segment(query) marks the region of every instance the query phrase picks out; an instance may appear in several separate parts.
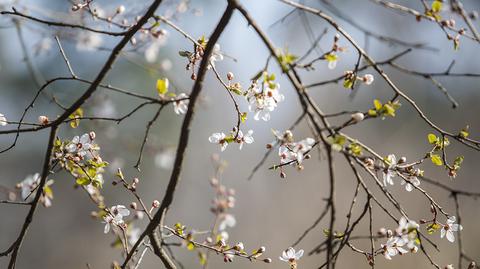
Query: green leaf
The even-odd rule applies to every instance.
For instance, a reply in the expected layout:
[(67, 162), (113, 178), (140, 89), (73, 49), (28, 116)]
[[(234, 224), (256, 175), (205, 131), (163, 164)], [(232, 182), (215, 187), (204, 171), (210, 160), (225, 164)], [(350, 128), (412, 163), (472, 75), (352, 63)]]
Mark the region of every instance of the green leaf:
[(207, 261), (207, 259), (206, 254), (202, 252), (198, 252), (199, 260), (200, 265), (205, 265)]
[(374, 102), (374, 106), (377, 111), (381, 110), (383, 106), (381, 102), (377, 99), (375, 99)]
[(438, 166), (442, 166), (443, 164), (443, 162), (440, 156), (436, 154), (432, 154), (430, 157), (430, 158), (432, 162), (433, 163)]
[(345, 78), (343, 85), (346, 89), (351, 89), (353, 86), (353, 79), (347, 78)]
[(349, 147), (349, 151), (355, 156), (361, 156), (362, 154), (362, 149), (361, 145), (360, 145), (356, 143), (352, 143), (347, 147)]
[(462, 129), (459, 133), (459, 136), (463, 138), (467, 138), (469, 135), (469, 125), (468, 125)]
[(329, 237), (330, 233), (330, 230), (326, 228), (324, 230), (323, 228), (323, 233), (325, 237)]
[(338, 56), (337, 55), (333, 53), (328, 53), (330, 54), (325, 55), (325, 59), (329, 62), (337, 61), (338, 60)]
[(438, 139), (436, 135), (430, 133), (429, 135), (428, 133), (427, 139), (428, 137), (428, 141), (430, 144), (434, 144), (436, 143)]
[(459, 156), (455, 158), (453, 165), (456, 171), (457, 170), (460, 168), (460, 167), (464, 159), (464, 156)]
[(77, 128), (79, 126), (80, 122), (79, 118), (82, 118), (84, 114), (82, 108), (79, 108), (69, 116), (69, 119), (71, 119), (70, 124), (71, 128)]
[(433, 234), (435, 231), (440, 229), (441, 227), (441, 225), (437, 223), (431, 223), (433, 224), (429, 224), (427, 227), (427, 230), (428, 234)]
[(247, 112), (243, 112), (242, 114), (241, 112), (241, 122), (244, 123), (245, 123), (245, 122), (247, 118)]
[(192, 52), (186, 51), (180, 51), (178, 52), (181, 57), (188, 57), (186, 58), (190, 57), (191, 53)]
[(190, 241), (189, 243), (188, 241), (187, 248), (188, 250), (192, 251), (196, 248), (195, 247), (194, 243)]
[(432, 2), (431, 8), (434, 13), (437, 13), (441, 11), (442, 9), (442, 5), (443, 5), (441, 1), (435, 0), (436, 1)]
[(395, 110), (393, 106), (389, 104), (385, 104), (383, 107), (385, 111), (385, 114), (389, 116), (395, 117)]
[(169, 82), (168, 78), (163, 78), (165, 79), (158, 79), (156, 85), (157, 92), (161, 95), (167, 94), (169, 86)]
[(76, 180), (76, 184), (83, 186), (89, 185), (91, 182), (89, 178), (87, 177), (80, 177), (82, 178), (77, 178)]

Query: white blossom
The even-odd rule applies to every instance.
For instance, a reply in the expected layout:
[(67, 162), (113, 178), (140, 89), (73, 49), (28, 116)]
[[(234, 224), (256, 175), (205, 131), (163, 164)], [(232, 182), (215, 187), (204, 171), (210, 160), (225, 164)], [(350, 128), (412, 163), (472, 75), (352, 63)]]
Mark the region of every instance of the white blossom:
[(408, 220), (404, 217), (401, 217), (398, 228), (396, 230), (397, 234), (400, 235), (408, 233), (419, 228), (419, 226), (416, 222), (412, 220)]
[(403, 240), (403, 244), (411, 251), (409, 252), (415, 253), (418, 251), (417, 230), (419, 227), (418, 223), (412, 220), (408, 220), (404, 217), (402, 217), (399, 222), (399, 226), (396, 230), (396, 232), (399, 238), (399, 240)]
[(254, 139), (252, 135), (253, 134), (253, 130), (249, 130), (245, 135), (240, 129), (238, 133), (237, 139), (239, 142), (239, 149), (241, 150), (243, 146), (243, 144), (250, 144), (254, 142)]
[(287, 163), (295, 161), (299, 164), (301, 164), (303, 160), (306, 153), (311, 150), (312, 146), (315, 144), (315, 140), (312, 138), (307, 138), (298, 142), (286, 143), (279, 147), (279, 152), (280, 160), (281, 164)]
[(366, 74), (363, 79), (363, 80), (366, 85), (370, 85), (372, 84), (374, 80), (374, 76), (371, 74)]
[(139, 239), (142, 232), (143, 231), (139, 228), (135, 227), (136, 228), (132, 228), (128, 233), (128, 241), (130, 245), (134, 245), (138, 240)]
[(223, 133), (213, 133), (208, 139), (210, 143), (220, 144), (221, 146), (221, 151), (224, 151), (226, 148), (228, 144), (228, 143), (225, 138), (226, 138), (226, 135)]
[(174, 112), (178, 115), (187, 113), (189, 100), (184, 98), (188, 98), (188, 96), (184, 93), (182, 93), (178, 95), (176, 99), (178, 99), (173, 102)]
[(23, 200), (27, 199), (35, 189), (37, 187), (39, 183), (41, 178), (39, 173), (35, 173), (34, 175), (30, 175), (28, 176), (18, 185), (21, 189), (21, 196)]
[(149, 46), (145, 49), (144, 56), (147, 62), (152, 63), (154, 63), (157, 59), (159, 54), (160, 48), (166, 45), (168, 38), (168, 36), (169, 32), (163, 29), (162, 29), (155, 39), (153, 40)]
[(456, 220), (456, 218), (455, 216), (451, 216), (451, 217), (447, 219), (447, 223), (442, 227), (441, 232), (441, 238), (445, 237), (446, 235), (447, 240), (453, 243), (455, 240), (454, 232), (457, 232), (463, 230), (463, 229), (462, 225), (458, 224), (455, 224)]
[(291, 263), (296, 261), (300, 259), (303, 255), (304, 254), (304, 250), (302, 249), (297, 252), (296, 252), (294, 248), (290, 247), (288, 249), (282, 252), (282, 256), (279, 257), (280, 260)]
[(254, 120), (258, 120), (261, 119), (265, 121), (270, 120), (270, 112), (274, 111), (278, 103), (284, 101), (285, 97), (279, 92), (280, 84), (270, 84), (264, 85), (264, 89), (260, 88), (258, 85), (254, 84), (248, 91), (246, 97), (249, 104), (249, 111), (254, 113)]
[(93, 148), (93, 139), (91, 139), (90, 134), (86, 133), (81, 136), (82, 137), (76, 136), (72, 139), (72, 140), (66, 147), (67, 152), (74, 154), (76, 154), (82, 157), (86, 155), (89, 150)]
[(410, 192), (411, 191), (415, 188), (413, 187), (418, 187), (420, 184), (420, 180), (415, 176), (409, 176), (408, 178), (409, 182), (405, 181), (407, 180), (402, 180), (401, 185), (405, 185), (405, 189)]
[(381, 244), (381, 247), (383, 250), (384, 257), (389, 260), (391, 260), (393, 256), (395, 256), (398, 254), (402, 255), (403, 254), (408, 253), (408, 251), (402, 248), (405, 244), (404, 240), (402, 240), (398, 237), (391, 237), (387, 240), (386, 244)]
[[(236, 225), (236, 220), (234, 216), (230, 214), (225, 214), (222, 219), (222, 220), (219, 224), (218, 229), (219, 231), (223, 231), (228, 227), (232, 228), (233, 227)], [(227, 237), (228, 239), (228, 235), (227, 233)]]
[(384, 169), (383, 174), (383, 178), (384, 186), (387, 186), (387, 184), (394, 185), (393, 178), (395, 177), (396, 173), (396, 171), (394, 170), (397, 164), (397, 161), (395, 155), (391, 154), (389, 155), (388, 155), (386, 160), (388, 164), (388, 167)]
[(6, 126), (7, 124), (7, 118), (3, 115), (5, 114), (1, 114), (0, 112), (0, 126)]
[(171, 148), (160, 151), (155, 157), (155, 165), (163, 169), (170, 169), (173, 167), (175, 159), (175, 150)]
[(331, 60), (329, 61), (328, 62), (328, 68), (331, 70), (335, 69), (337, 64), (337, 60)]
[(220, 46), (219, 44), (215, 44), (209, 60), (210, 60), (210, 64), (208, 68), (212, 67), (211, 66), (215, 67), (215, 62), (218, 62), (223, 60), (224, 58), (223, 54), (221, 53)]
[(105, 227), (104, 228), (104, 233), (108, 233), (110, 230), (110, 226), (116, 227), (115, 226), (123, 225), (124, 223), (123, 217), (129, 216), (130, 212), (125, 206), (121, 205), (118, 205), (116, 206), (111, 207), (108, 213), (104, 218)]
[(163, 70), (167, 71), (171, 70), (172, 66), (173, 65), (171, 60), (169, 59), (165, 59), (161, 61), (160, 65)]

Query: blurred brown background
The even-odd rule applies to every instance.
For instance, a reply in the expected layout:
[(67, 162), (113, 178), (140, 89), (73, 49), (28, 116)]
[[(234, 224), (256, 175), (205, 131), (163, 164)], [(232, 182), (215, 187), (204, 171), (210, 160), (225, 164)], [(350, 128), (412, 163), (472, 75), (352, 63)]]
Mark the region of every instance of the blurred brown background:
[[(296, 96), (288, 81), (278, 74), (281, 90), (287, 99), (273, 113), (270, 122), (248, 120), (246, 129), (253, 128), (255, 143), (240, 150), (233, 144), (219, 156), (230, 163), (223, 177), (223, 182), (236, 190), (237, 205), (231, 212), (237, 217), (237, 226), (230, 230), (230, 241), (243, 241), (248, 249), (263, 245), (267, 247), (267, 256), (273, 258), (273, 264), (252, 263), (238, 258), (232, 264), (224, 265), (221, 256), (212, 255), (211, 268), (288, 268), (278, 257), (282, 251), (296, 240), (321, 212), (328, 194), (328, 173), (324, 156), (315, 152), (301, 173), (289, 167), (287, 180), (280, 179), (279, 174), (266, 168), (279, 161), (274, 154), (250, 181), (245, 180), (265, 152), (265, 144), (273, 140), (270, 129), (285, 130), (299, 115), (300, 111)], [(108, 267), (112, 260), (122, 260), (119, 250), (109, 247), (114, 237), (103, 234), (103, 225), (88, 216), (94, 207), (83, 193), (73, 189), (73, 178), (62, 172), (52, 176), (55, 180), (53, 205), (50, 209), (39, 208), (20, 253), (18, 268), (86, 268), (87, 261), (94, 269)], [(213, 215), (208, 211), (213, 194), (208, 182), (213, 173), (209, 155), (219, 152), (219, 146), (208, 143), (207, 138), (214, 132), (229, 130), (236, 121), (234, 109), (224, 90), (212, 74), (208, 74), (201, 106), (196, 114), (181, 183), (167, 219), (169, 226), (179, 221), (198, 230), (210, 228)], [(152, 130), (144, 157), (141, 173), (133, 168), (147, 123), (155, 112), (155, 107), (148, 107), (119, 125), (109, 122), (83, 122), (78, 129), (63, 128), (59, 135), (67, 139), (91, 130), (96, 131), (103, 158), (114, 166), (122, 165), (126, 176), (141, 178), (139, 192), (149, 201), (162, 198), (170, 172), (155, 165), (155, 157), (162, 148), (176, 146), (182, 117), (174, 114), (171, 107), (166, 108)], [(457, 61), (452, 71), (480, 73), (479, 44), (463, 38), (458, 52), (436, 24), (425, 22), (417, 23), (413, 17), (402, 15), (375, 5), (369, 1), (333, 1), (334, 5), (360, 24), (374, 32), (412, 42), (425, 42), (439, 51), (415, 50), (397, 62), (416, 71), (443, 72), (453, 60)], [(403, 74), (386, 67), (388, 73), (399, 87), (416, 100), (418, 104), (433, 121), (447, 130), (455, 132), (469, 123), (472, 137), (478, 138), (480, 131), (478, 78), (447, 77), (439, 79), (461, 105), (454, 110), (443, 94), (428, 80)], [(169, 32), (166, 44), (160, 48), (158, 58), (154, 63), (146, 63), (142, 49), (137, 53), (127, 53), (115, 66), (105, 82), (155, 97), (155, 81), (161, 77), (167, 76), (178, 92), (189, 92), (192, 85), (189, 72), (185, 71), (186, 60), (178, 56), (178, 50), (191, 50), (191, 43), (166, 25)], [(425, 136), (431, 131), (407, 103), (402, 100), (403, 105), (394, 118), (370, 120), (344, 131), (369, 145), (382, 155), (393, 153), (411, 160), (421, 158), (429, 148)], [(0, 22), (0, 54), (0, 111), (10, 120), (17, 120), (37, 90), (23, 62), (16, 31), (9, 18), (2, 16)], [(304, 29), (306, 17), (316, 37), (328, 26), (320, 19), (295, 13), (280, 23), (271, 25), (292, 9), (274, 0), (242, 1), (279, 48), (287, 46), (292, 54), (303, 55), (311, 43)], [(254, 74), (264, 66), (268, 52), (255, 34), (237, 13), (220, 40), (222, 51), (238, 60), (226, 59), (216, 65), (222, 74), (232, 71), (239, 82), (246, 86)], [(40, 171), (46, 145), (47, 133), (22, 134), (14, 150), (0, 155), (0, 185), (12, 187), (30, 174)], [(371, 107), (373, 99), (385, 100), (394, 94), (373, 70), (376, 79), (372, 86), (361, 86), (354, 95), (339, 84), (310, 89), (311, 93), (324, 111), (328, 113), (344, 110), (365, 110)], [(23, 32), (38, 73), (46, 79), (68, 74), (51, 35), (57, 30), (24, 21)], [(455, 181), (448, 179), (445, 171), (427, 162), (422, 166), (428, 176), (459, 189), (480, 192), (478, 168), (479, 153), (453, 142), (448, 151), (450, 158), (463, 153), (465, 161)], [(190, 10), (178, 16), (177, 24), (195, 37), (210, 34), (225, 6), (225, 1), (190, 1)], [(108, 55), (105, 51), (79, 51), (70, 36), (78, 32), (59, 33), (75, 70), (80, 77), (92, 79)], [(461, 197), (464, 230), (463, 234), (465, 252), (472, 258), (480, 258), (479, 201)], [(104, 113), (125, 114), (140, 102), (115, 93), (99, 90), (85, 106), (86, 115), (92, 116)], [(342, 157), (336, 155), (338, 218), (336, 229), (342, 230), (356, 181)], [(26, 214), (26, 207), (3, 204), (0, 208), (0, 249), (4, 250), (15, 239)], [(358, 55), (342, 38), (340, 44), (348, 47), (348, 51), (342, 54), (337, 68), (332, 71), (322, 61), (315, 65), (316, 71), (302, 73), (305, 84), (335, 77), (352, 68)], [(430, 217), (428, 203), (418, 192), (407, 193), (397, 180), (391, 190), (415, 219)], [(457, 244), (451, 244), (436, 233), (429, 237), (440, 246), (441, 253), (426, 245), (438, 265), (457, 264)], [(410, 255), (387, 261), (382, 257), (377, 258), (377, 268), (428, 268), (429, 262), (422, 254)], [(86, 85), (60, 82), (48, 89), (67, 105), (84, 91)], [(112, 172), (106, 171), (104, 192), (107, 204), (130, 204), (132, 198), (122, 190), (111, 186)], [(385, 59), (406, 49), (369, 38), (368, 52), (377, 60)], [(18, 1), (23, 5), (32, 7), (33, 15), (40, 10), (67, 12), (70, 5), (64, 1)], [(338, 268), (369, 268), (363, 256), (346, 248), (339, 259)], [(53, 118), (61, 112), (47, 98), (40, 98), (38, 103), (28, 116), (27, 121), (35, 121), (40, 114)], [(325, 238), (322, 231), (328, 225), (325, 220), (298, 246), (308, 252)], [(454, 205), (447, 193), (426, 183), (421, 183), (449, 212), (454, 213)], [(133, 13), (147, 4), (142, 1), (95, 1), (106, 10), (113, 10), (122, 2)], [(175, 252), (186, 268), (199, 268), (196, 253), (176, 248)], [(315, 268), (324, 262), (324, 253), (302, 258), (298, 268)], [(376, 207), (374, 229), (397, 226)], [(339, 19), (341, 23), (363, 47), (367, 39), (361, 32)], [(51, 39), (51, 50), (34, 56), (35, 47), (45, 38)], [(148, 254), (142, 268), (163, 267), (155, 256)], [(293, 133), (298, 140), (310, 135), (307, 125), (303, 122)], [(319, 46), (325, 51), (329, 49), (335, 32), (331, 28)], [(158, 13), (168, 12), (179, 4), (174, 1), (167, 1)], [(364, 235), (368, 233), (368, 221), (364, 219), (355, 234)], [(464, 1), (466, 10), (477, 10), (480, 6), (476, 0)], [(14, 136), (0, 136), (0, 144), (3, 149), (11, 143)], [(395, 1), (420, 10), (418, 1)], [(111, 48), (116, 39), (104, 38), (103, 46)], [(161, 67), (166, 58), (173, 63), (170, 70)], [(309, 0), (306, 4), (322, 8), (320, 1)], [(369, 242), (357, 242), (357, 247), (369, 249)], [(356, 215), (362, 210), (363, 195), (357, 204)], [(6, 268), (8, 259), (0, 258), (0, 268)], [(2, 1), (4, 8), (10, 9), (13, 1)], [(378, 189), (368, 177), (367, 183), (378, 193)], [(274, 63), (269, 71), (280, 73)], [(246, 102), (240, 100), (242, 110), (247, 110)], [(203, 12), (203, 16), (193, 16), (194, 11)]]

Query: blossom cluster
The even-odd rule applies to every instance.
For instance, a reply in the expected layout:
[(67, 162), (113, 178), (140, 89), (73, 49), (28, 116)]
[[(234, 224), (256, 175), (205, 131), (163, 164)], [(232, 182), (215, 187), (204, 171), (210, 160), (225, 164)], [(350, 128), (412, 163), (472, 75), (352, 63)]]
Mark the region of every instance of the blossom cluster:
[(382, 164), (384, 167), (382, 173), (384, 186), (395, 185), (393, 180), (395, 176), (400, 175), (402, 178), (401, 185), (405, 185), (405, 189), (410, 192), (416, 187), (420, 186), (420, 181), (418, 178), (419, 176), (423, 176), (423, 171), (410, 165), (406, 164), (406, 159), (407, 158), (403, 157), (397, 160), (396, 156), (390, 153), (384, 160)]
[[(197, 64), (203, 57), (208, 41), (203, 35), (194, 45), (194, 49), (193, 52), (187, 51), (179, 51), (180, 56), (184, 57), (188, 59), (188, 63), (186, 69), (192, 71), (191, 77), (192, 81), (196, 79), (195, 68)], [(223, 60), (224, 56), (220, 49), (220, 44), (215, 44), (211, 55), (209, 59), (209, 63), (208, 68), (215, 67), (215, 63)]]
[(222, 132), (218, 133), (214, 133), (208, 138), (209, 142), (215, 144), (219, 144), (221, 147), (221, 151), (224, 151), (228, 145), (228, 144), (233, 143), (238, 143), (239, 145), (239, 149), (241, 150), (242, 149), (244, 144), (250, 144), (254, 142), (254, 139), (252, 135), (254, 130), (250, 130), (246, 133), (245, 134), (240, 130), (239, 129), (237, 133), (234, 129), (230, 134), (226, 135), (226, 134)]
[(99, 154), (99, 147), (94, 141), (96, 136), (94, 132), (86, 133), (81, 136), (76, 136), (71, 140), (64, 140), (56, 139), (54, 145), (54, 159), (76, 179), (76, 184), (82, 186), (86, 186), (98, 188), (101, 188), (104, 182), (103, 175), (104, 169), (108, 164), (107, 162), (103, 161)]
[(267, 72), (263, 72), (262, 76), (264, 81), (258, 82), (257, 80), (253, 81), (248, 89), (245, 94), (246, 99), (249, 104), (249, 110), (254, 113), (254, 119), (258, 121), (260, 118), (264, 121), (268, 121), (271, 117), (270, 112), (274, 111), (280, 101), (281, 103), (285, 99), (284, 95), (279, 92), (280, 86), (279, 84), (275, 82), (275, 74), (268, 74)]
[(386, 259), (390, 260), (398, 254), (401, 255), (408, 253), (408, 252), (415, 253), (418, 251), (418, 247), (420, 243), (417, 235), (417, 231), (420, 226), (414, 221), (408, 220), (404, 217), (402, 217), (399, 222), (399, 225), (393, 233), (391, 230), (386, 231), (387, 238), (387, 242), (385, 244), (381, 244), (381, 250), (383, 254)]

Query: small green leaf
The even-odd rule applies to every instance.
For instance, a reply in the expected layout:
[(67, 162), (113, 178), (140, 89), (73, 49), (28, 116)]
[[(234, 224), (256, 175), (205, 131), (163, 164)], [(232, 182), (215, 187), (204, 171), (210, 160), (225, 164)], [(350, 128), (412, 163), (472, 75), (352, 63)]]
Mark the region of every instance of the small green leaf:
[(428, 141), (430, 144), (434, 144), (436, 143), (438, 139), (436, 135), (430, 133), (429, 135), (428, 133), (427, 139), (428, 137)]
[(349, 78), (345, 78), (343, 85), (346, 89), (350, 89), (352, 88), (354, 83), (353, 84), (353, 79)]
[(328, 53), (330, 54), (325, 55), (325, 59), (329, 62), (333, 62), (338, 60), (338, 56), (337, 55), (333, 53)]
[(247, 119), (247, 112), (243, 112), (242, 114), (241, 112), (241, 122), (244, 123), (245, 123), (245, 122)]
[(468, 125), (462, 129), (459, 133), (459, 136), (463, 138), (467, 138), (469, 135), (469, 125)]
[(441, 225), (437, 223), (431, 223), (433, 224), (429, 224), (427, 227), (427, 230), (428, 234), (433, 234), (435, 231), (440, 229), (441, 227)]
[(69, 116), (69, 119), (71, 119), (70, 124), (71, 128), (77, 128), (79, 126), (80, 122), (80, 120), (79, 119), (83, 117), (84, 113), (82, 108), (79, 108)]
[(188, 57), (186, 58), (190, 57), (191, 53), (192, 52), (186, 51), (180, 51), (178, 52), (181, 57)]
[(459, 169), (464, 159), (464, 156), (459, 156), (455, 158), (453, 165), (454, 169), (457, 170)]
[(430, 157), (432, 162), (433, 163), (438, 166), (442, 166), (443, 164), (443, 162), (440, 156), (436, 154), (432, 154)]
[(434, 13), (437, 13), (441, 11), (442, 9), (442, 5), (443, 5), (441, 1), (435, 0), (436, 1), (432, 2), (431, 8)]
[(395, 117), (395, 108), (390, 104), (385, 104), (383, 107), (385, 111), (384, 113), (389, 116)]
[(89, 178), (87, 177), (80, 177), (82, 178), (77, 178), (76, 180), (76, 184), (83, 186), (89, 185), (91, 182)]
[(194, 243), (190, 241), (189, 243), (188, 241), (187, 248), (188, 250), (192, 251), (196, 248), (195, 247)]
[(381, 110), (383, 106), (381, 102), (377, 99), (375, 99), (374, 102), (374, 106), (377, 111)]
[(198, 252), (199, 260), (200, 265), (205, 265), (207, 261), (207, 259), (206, 254), (202, 252)]
[(161, 95), (167, 94), (169, 86), (169, 82), (168, 78), (163, 78), (165, 79), (158, 79), (156, 85), (157, 92)]

